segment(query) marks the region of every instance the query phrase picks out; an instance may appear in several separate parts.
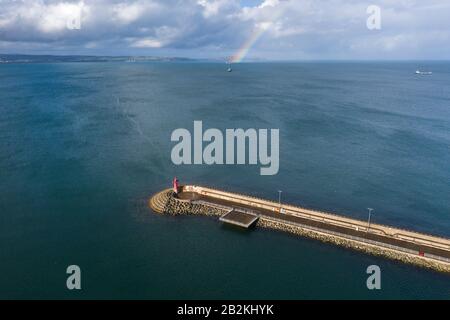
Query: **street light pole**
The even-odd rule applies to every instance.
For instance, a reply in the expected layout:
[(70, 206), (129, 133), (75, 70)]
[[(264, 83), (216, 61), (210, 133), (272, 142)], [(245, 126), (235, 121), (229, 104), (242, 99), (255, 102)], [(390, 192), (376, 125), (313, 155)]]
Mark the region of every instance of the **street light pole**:
[(280, 190), (278, 190), (279, 196), (279, 210), (281, 214), (281, 195), (282, 191)]
[(372, 208), (367, 208), (368, 210), (368, 223), (367, 232), (369, 231), (371, 219), (371, 214), (374, 209)]

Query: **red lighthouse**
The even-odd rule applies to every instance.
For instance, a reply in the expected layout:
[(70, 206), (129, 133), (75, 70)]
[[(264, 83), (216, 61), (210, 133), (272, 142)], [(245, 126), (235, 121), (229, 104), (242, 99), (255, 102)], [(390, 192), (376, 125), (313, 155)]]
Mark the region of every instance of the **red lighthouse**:
[(175, 194), (178, 194), (179, 186), (179, 181), (176, 176), (175, 178), (174, 176), (173, 181), (173, 190)]

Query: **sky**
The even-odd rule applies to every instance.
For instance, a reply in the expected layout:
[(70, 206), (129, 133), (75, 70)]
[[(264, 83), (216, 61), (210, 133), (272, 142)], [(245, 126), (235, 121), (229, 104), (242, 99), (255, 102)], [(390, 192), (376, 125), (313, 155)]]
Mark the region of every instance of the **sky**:
[(126, 55), (170, 56), (217, 59), (228, 59), (234, 62), (258, 60), (398, 60), (448, 60), (450, 56), (450, 0), (235, 0), (27, 0), (0, 0), (0, 53), (45, 54)]

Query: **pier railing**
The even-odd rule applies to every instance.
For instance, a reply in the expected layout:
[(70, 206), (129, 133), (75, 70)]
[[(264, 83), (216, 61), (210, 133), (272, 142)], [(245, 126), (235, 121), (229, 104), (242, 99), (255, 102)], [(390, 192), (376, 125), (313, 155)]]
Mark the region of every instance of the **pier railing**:
[[(295, 216), (346, 228), (358, 231), (365, 231), (371, 234), (376, 234), (393, 238), (399, 240), (407, 241), (419, 245), (424, 245), (446, 250), (450, 250), (450, 241), (446, 239), (385, 226), (372, 223), (369, 229), (366, 222), (319, 211), (315, 211), (290, 205), (285, 205), (270, 201), (249, 196), (231, 193), (204, 187), (192, 185), (183, 186), (183, 191), (194, 192), (198, 194), (253, 207), (283, 214)], [(283, 213), (280, 213), (281, 209), (283, 209)], [(364, 241), (373, 241), (365, 239)]]
[[(375, 246), (389, 249), (406, 253), (417, 256), (417, 251), (385, 243), (364, 238), (357, 237), (350, 235), (329, 230), (325, 230), (312, 226), (290, 221), (289, 224), (302, 228), (306, 230), (312, 230), (322, 234), (333, 235), (338, 237), (355, 241), (360, 242), (366, 244), (371, 244)], [(424, 253), (423, 257), (439, 260), (450, 264), (450, 259), (443, 257), (427, 253)], [(282, 219), (278, 219), (273, 217), (264, 217), (264, 219), (278, 222), (284, 224), (287, 222)]]

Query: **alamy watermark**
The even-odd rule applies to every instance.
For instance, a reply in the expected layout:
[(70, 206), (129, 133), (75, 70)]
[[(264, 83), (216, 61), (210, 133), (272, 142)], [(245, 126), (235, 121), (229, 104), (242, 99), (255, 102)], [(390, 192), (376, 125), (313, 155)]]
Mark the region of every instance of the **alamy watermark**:
[(66, 285), (67, 289), (72, 290), (77, 289), (75, 290), (80, 290), (81, 288), (81, 270), (79, 266), (77, 265), (71, 265), (67, 267), (66, 272), (66, 273), (70, 275), (67, 279), (66, 281)]
[(80, 5), (67, 17), (66, 24), (67, 29), (72, 30), (80, 30), (81, 28), (81, 20), (83, 5)]
[[(71, 2), (49, 3), (48, 1), (40, 0), (0, 0), (0, 9), (3, 3), (16, 3), (24, 6), (25, 7), (30, 7), (31, 12), (39, 12), (39, 16), (43, 23), (59, 29), (80, 30), (82, 26), (82, 16), (85, 5), (83, 0), (76, 2)], [(17, 14), (19, 19), (23, 18), (18, 14)]]
[(366, 21), (366, 25), (369, 30), (380, 30), (381, 28), (381, 9), (379, 6), (375, 5), (371, 5), (367, 7), (366, 12), (369, 16)]
[(171, 135), (171, 142), (179, 142), (172, 148), (171, 157), (172, 162), (176, 165), (189, 165), (194, 164), (221, 165), (225, 164), (229, 165), (240, 164), (261, 165), (260, 172), (261, 175), (274, 175), (278, 173), (279, 169), (279, 129), (226, 129), (224, 134), (219, 129), (211, 128), (203, 132), (203, 125), (202, 121), (194, 121), (193, 136), (190, 131), (184, 128), (179, 128), (173, 131)]
[(366, 279), (366, 285), (369, 290), (372, 290), (377, 289), (377, 290), (381, 289), (381, 270), (379, 266), (377, 265), (371, 265), (367, 267), (366, 272), (366, 273), (371, 275)]

